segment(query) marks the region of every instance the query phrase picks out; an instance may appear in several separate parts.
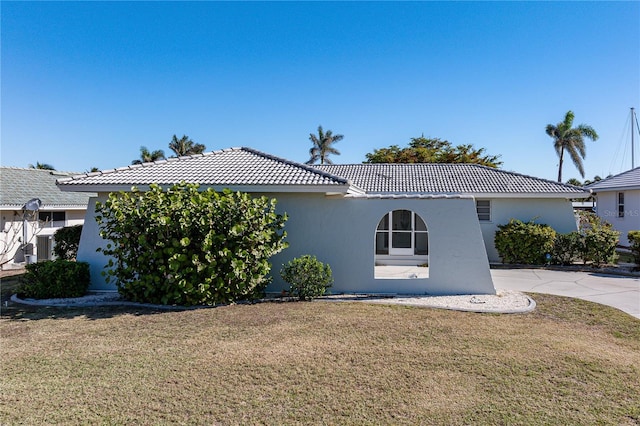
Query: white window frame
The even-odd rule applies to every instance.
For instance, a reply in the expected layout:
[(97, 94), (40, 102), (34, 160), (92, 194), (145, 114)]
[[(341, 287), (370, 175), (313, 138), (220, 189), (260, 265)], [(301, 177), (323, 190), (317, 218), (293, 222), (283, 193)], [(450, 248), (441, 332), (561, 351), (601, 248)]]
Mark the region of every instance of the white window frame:
[(625, 201), (624, 192), (618, 192), (617, 195), (617, 204), (618, 212), (617, 217), (620, 218), (624, 218), (625, 214)]
[[(416, 246), (415, 242), (417, 234), (423, 234), (427, 235), (427, 252), (428, 250), (428, 228), (425, 221), (415, 211), (404, 209), (397, 209), (387, 213), (388, 221), (387, 229), (382, 229), (376, 228), (376, 245), (377, 243), (377, 235), (383, 233), (387, 234), (388, 248), (388, 256), (423, 256), (415, 254)], [(393, 213), (397, 211), (406, 211), (404, 210), (411, 212), (411, 222), (410, 229), (404, 230), (393, 229)], [(393, 247), (393, 233), (405, 233), (410, 234), (411, 246), (406, 248)], [(422, 222), (424, 223), (426, 230), (416, 230), (416, 217), (419, 217)], [(378, 227), (384, 218), (384, 215), (378, 225)], [(377, 252), (377, 247), (375, 247), (375, 251)]]

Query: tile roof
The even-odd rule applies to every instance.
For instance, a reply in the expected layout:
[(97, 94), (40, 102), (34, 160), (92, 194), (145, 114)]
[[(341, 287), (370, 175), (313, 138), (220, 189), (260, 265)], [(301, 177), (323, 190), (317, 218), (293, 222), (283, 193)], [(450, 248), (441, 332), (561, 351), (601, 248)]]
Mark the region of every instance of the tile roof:
[(180, 182), (197, 183), (206, 186), (234, 187), (241, 186), (259, 187), (264, 191), (274, 190), (274, 186), (278, 187), (289, 186), (320, 187), (324, 189), (331, 187), (340, 192), (346, 192), (351, 186), (347, 180), (309, 166), (300, 164), (247, 148), (232, 148), (197, 155), (187, 156), (138, 165), (133, 165), (116, 169), (76, 176), (58, 181), (63, 190), (73, 190), (72, 187), (77, 187), (82, 190), (111, 191), (118, 189), (128, 189), (132, 186), (144, 186), (153, 183), (161, 185), (172, 185)]
[(314, 190), (376, 194), (438, 194), (507, 195), (584, 198), (590, 194), (581, 188), (570, 185), (473, 164), (361, 164), (309, 166), (280, 158), (249, 148), (244, 147), (216, 151), (197, 155), (176, 158), (65, 178), (58, 181), (58, 185), (65, 191), (81, 190), (98, 192), (120, 190), (127, 190), (132, 186), (145, 186), (151, 184), (170, 185), (183, 181), (207, 186), (230, 187), (252, 187), (253, 191), (275, 192), (301, 186), (305, 192)]
[(314, 166), (319, 169), (349, 180), (368, 193), (419, 193), (442, 194), (460, 193), (477, 195), (486, 194), (523, 194), (553, 196), (574, 196), (578, 198), (589, 194), (582, 188), (534, 177), (474, 164), (456, 164), (423, 163), (419, 164), (363, 164)]
[(625, 190), (640, 189), (640, 166), (614, 176), (612, 176), (586, 186), (587, 189), (593, 190), (593, 192), (597, 192), (605, 190)]
[(5, 208), (20, 209), (28, 201), (34, 198), (39, 198), (42, 202), (42, 208), (86, 208), (90, 196), (95, 194), (75, 192), (62, 192), (56, 185), (57, 179), (74, 175), (73, 173), (27, 168), (0, 167), (0, 206)]

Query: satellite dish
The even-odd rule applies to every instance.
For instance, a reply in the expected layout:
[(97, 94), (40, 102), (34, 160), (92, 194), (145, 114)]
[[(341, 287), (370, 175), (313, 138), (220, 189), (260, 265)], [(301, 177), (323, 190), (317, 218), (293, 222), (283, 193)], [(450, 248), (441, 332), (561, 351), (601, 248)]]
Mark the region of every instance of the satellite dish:
[(37, 198), (34, 198), (30, 200), (23, 206), (23, 210), (28, 211), (38, 211), (42, 204), (41, 200)]

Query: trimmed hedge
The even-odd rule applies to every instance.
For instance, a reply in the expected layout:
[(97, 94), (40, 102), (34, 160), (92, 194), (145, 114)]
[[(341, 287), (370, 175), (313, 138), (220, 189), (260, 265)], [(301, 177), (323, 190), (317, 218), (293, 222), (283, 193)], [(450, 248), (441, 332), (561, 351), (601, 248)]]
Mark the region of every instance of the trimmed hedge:
[(565, 265), (569, 265), (581, 258), (582, 254), (584, 251), (584, 239), (582, 235), (576, 231), (566, 234), (557, 234), (554, 243), (552, 254), (552, 260), (554, 264)]
[(584, 263), (591, 262), (596, 266), (600, 266), (604, 264), (611, 264), (615, 262), (618, 256), (616, 251), (616, 247), (619, 242), (620, 232), (613, 229), (611, 224), (603, 220), (593, 212), (580, 212), (580, 223), (579, 230), (580, 234), (583, 239), (582, 248), (580, 255)]
[(498, 225), (499, 230), (495, 234), (494, 240), (495, 246), (501, 258), (503, 263), (540, 265), (548, 262), (547, 254), (552, 254), (554, 247), (554, 242), (556, 238), (556, 231), (548, 225), (534, 223), (533, 221), (525, 222), (512, 218), (508, 224)]
[(85, 262), (76, 262), (58, 259), (58, 260), (40, 262), (26, 265), (26, 272), (21, 278), (21, 283), (17, 294), (21, 297), (38, 299), (59, 298), (67, 298), (80, 297), (85, 295), (90, 283), (90, 275), (89, 264)]
[(628, 233), (627, 237), (631, 244), (631, 250), (634, 257), (634, 261), (640, 268), (640, 230), (635, 230)]
[(585, 264), (590, 263), (597, 267), (614, 263), (617, 258), (616, 247), (619, 241), (619, 232), (614, 230), (610, 224), (591, 212), (580, 212), (579, 230), (566, 234), (559, 234), (548, 225), (511, 219), (509, 223), (504, 225), (498, 225), (499, 230), (495, 234), (495, 246), (504, 263), (540, 265), (550, 263), (568, 265), (576, 261), (581, 261)]

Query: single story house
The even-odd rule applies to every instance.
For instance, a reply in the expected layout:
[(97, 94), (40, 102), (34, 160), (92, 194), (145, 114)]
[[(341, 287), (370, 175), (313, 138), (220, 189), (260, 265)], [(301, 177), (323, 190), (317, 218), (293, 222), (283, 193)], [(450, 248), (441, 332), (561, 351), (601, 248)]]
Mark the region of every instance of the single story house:
[[(75, 173), (70, 173), (29, 168), (0, 167), (0, 263), (3, 268), (21, 267), (27, 261), (48, 260), (53, 258), (54, 232), (63, 227), (83, 224), (89, 199), (96, 193), (61, 192), (56, 185), (57, 179), (71, 176)], [(33, 204), (39, 209), (31, 211), (24, 209), (28, 202), (37, 199), (41, 202)]]
[[(61, 191), (85, 191), (99, 194), (90, 203), (77, 259), (91, 263), (92, 290), (115, 290), (104, 282), (101, 272), (108, 260), (95, 249), (106, 244), (99, 236), (93, 211), (96, 201), (104, 201), (111, 191), (130, 191), (133, 185), (143, 190), (153, 183), (167, 187), (182, 181), (220, 190), (226, 188), (277, 199), (277, 210), (289, 216), (285, 227), (290, 247), (272, 258), (274, 280), (267, 291), (278, 292), (288, 287), (280, 278), (278, 272), (283, 264), (298, 256), (311, 254), (332, 267), (335, 282), (331, 292), (360, 293), (430, 294), (491, 294), (495, 292), (489, 269), (489, 261), (499, 261), (492, 241), (496, 226), (515, 218), (545, 222), (561, 232), (573, 231), (577, 227), (570, 199), (587, 197), (589, 192), (572, 186), (472, 164), (371, 164), (310, 166), (283, 159), (248, 148), (234, 148), (197, 155), (176, 158), (62, 179), (57, 182)], [(413, 266), (413, 271), (404, 276), (390, 276), (379, 273), (380, 265)]]
[(626, 246), (630, 245), (627, 236), (628, 232), (634, 230), (640, 230), (640, 167), (635, 168), (588, 185), (586, 189), (590, 189), (596, 198), (596, 214), (604, 220), (612, 224), (613, 228), (620, 232), (620, 244)]

